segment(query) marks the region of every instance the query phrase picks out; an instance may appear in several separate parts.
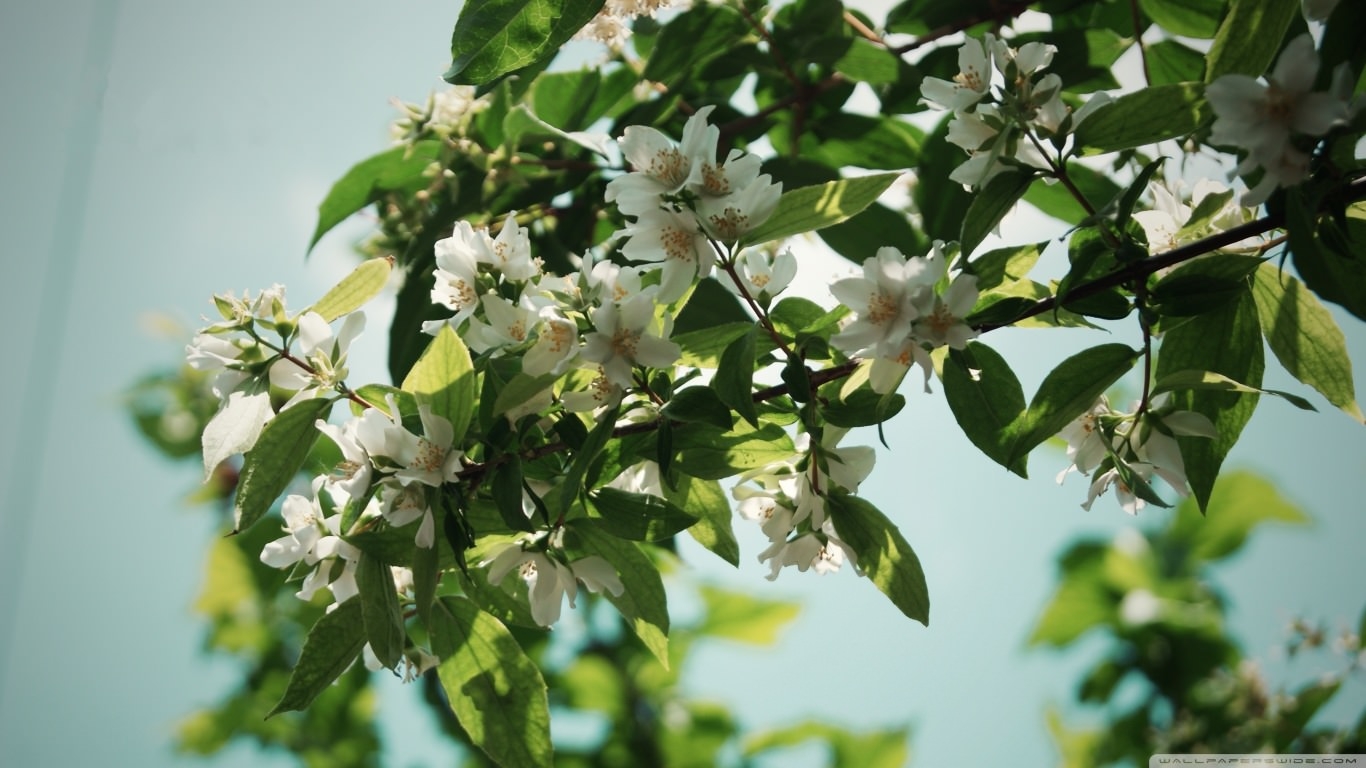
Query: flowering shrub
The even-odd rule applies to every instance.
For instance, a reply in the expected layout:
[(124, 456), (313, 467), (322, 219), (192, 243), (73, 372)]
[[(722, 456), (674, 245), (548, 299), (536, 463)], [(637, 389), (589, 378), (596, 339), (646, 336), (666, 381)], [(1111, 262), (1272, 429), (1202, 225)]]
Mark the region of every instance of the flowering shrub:
[[(1045, 32), (1017, 33), (1007, 25), (1024, 7), (907, 0), (878, 24), (833, 2), (699, 3), (652, 18), (661, 4), (540, 0), (516, 5), (468, 3), (454, 29), (449, 91), (402, 109), (393, 148), (354, 167), (322, 202), (314, 242), (350, 214), (374, 204), (381, 219), (366, 262), (312, 305), (291, 313), (282, 288), (213, 299), (222, 319), (205, 327), (187, 349), (190, 366), (209, 373), (220, 407), (201, 431), (206, 474), (242, 454), (233, 530), (251, 530), (282, 497), (283, 535), (265, 544), (259, 559), (303, 579), (299, 599), (330, 593), (275, 712), (305, 708), (357, 658), (411, 677), (434, 667), (459, 725), (496, 763), (550, 764), (545, 678), (508, 627), (551, 628), (587, 589), (611, 603), (646, 649), (667, 665), (669, 616), (654, 547), (684, 533), (726, 561), (739, 562), (733, 513), (758, 524), (770, 545), (757, 555), (772, 571), (855, 569), (912, 619), (928, 624), (929, 590), (917, 556), (894, 522), (857, 491), (874, 469), (874, 448), (840, 444), (852, 429), (882, 425), (906, 404), (899, 388), (913, 366), (926, 393), (934, 378), (967, 437), (991, 460), (1024, 477), (1030, 452), (1061, 432), (1073, 469), (1092, 478), (1086, 508), (1111, 489), (1126, 512), (1167, 503), (1160, 484), (1206, 508), (1221, 465), (1263, 393), (1312, 409), (1301, 395), (1261, 389), (1263, 339), (1297, 380), (1361, 421), (1342, 337), (1320, 297), (1366, 318), (1359, 113), (1362, 62), (1351, 39), (1362, 14), (1353, 4), (1311, 12), (1318, 37), (1299, 33), (1291, 4), (1220, 3), (1217, 16), (1171, 14), (1166, 1), (1136, 6), (1117, 23), (1107, 3), (1063, 5)], [(1009, 364), (981, 338), (1000, 327), (1091, 327), (1108, 322), (1133, 336), (1076, 351), (1057, 365), (1028, 401)], [(392, 282), (400, 284), (389, 336), (392, 384), (349, 382), (348, 347), (365, 326), (363, 306)], [(1049, 242), (982, 249), (1021, 200), (1065, 222), (1065, 271), (1044, 283), (1030, 277)], [(1234, 190), (1203, 180), (1184, 201), (1178, 167), (1160, 158), (1175, 150), (1224, 149), (1235, 176), (1256, 182), (1236, 205)], [(857, 265), (818, 296), (795, 295), (810, 232)], [(576, 71), (543, 67), (575, 35), (609, 43), (600, 66)], [(1146, 85), (1123, 93), (1112, 71), (1122, 50), (1137, 48)], [(1131, 412), (1113, 411), (1105, 392), (1136, 368), (1141, 395)], [(903, 172), (916, 178), (909, 204), (891, 189)], [(1213, 38), (1204, 58), (1175, 36)], [(861, 90), (879, 109), (856, 111), (850, 98)], [(1288, 252), (1294, 274), (1269, 261)]]

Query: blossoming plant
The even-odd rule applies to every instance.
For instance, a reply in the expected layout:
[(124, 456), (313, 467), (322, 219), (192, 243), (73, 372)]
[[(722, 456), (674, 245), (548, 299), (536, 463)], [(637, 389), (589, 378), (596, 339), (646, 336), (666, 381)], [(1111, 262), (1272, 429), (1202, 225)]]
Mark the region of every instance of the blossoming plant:
[[(652, 16), (661, 4), (539, 0), (517, 4), (467, 4), (453, 32), (451, 90), (404, 109), (392, 148), (354, 167), (322, 202), (314, 242), (350, 214), (375, 205), (380, 231), (362, 246), (374, 256), (310, 306), (290, 312), (283, 287), (214, 299), (220, 317), (190, 343), (189, 364), (210, 373), (220, 408), (201, 432), (205, 471), (214, 475), (241, 453), (234, 531), (260, 524), (282, 497), (283, 532), (259, 556), (301, 581), (297, 597), (324, 605), (275, 712), (304, 708), (356, 659), (412, 677), (434, 667), (452, 711), (475, 744), (502, 765), (551, 764), (546, 684), (508, 627), (553, 628), (589, 592), (611, 603), (646, 649), (667, 665), (669, 617), (661, 574), (672, 539), (685, 535), (727, 562), (739, 563), (735, 515), (760, 527), (769, 572), (851, 570), (866, 578), (909, 618), (929, 624), (927, 576), (896, 523), (860, 492), (877, 455), (854, 430), (880, 426), (904, 408), (903, 381), (915, 367), (913, 390), (939, 389), (966, 436), (987, 458), (1024, 477), (1030, 452), (1061, 432), (1072, 470), (1092, 477), (1085, 508), (1111, 490), (1129, 513), (1189, 493), (1204, 509), (1222, 464), (1263, 393), (1312, 409), (1305, 397), (1261, 388), (1264, 342), (1294, 377), (1360, 421), (1343, 337), (1322, 298), (1366, 318), (1360, 109), (1359, 3), (1302, 21), (1297, 3), (1211, 2), (1194, 11), (1173, 2), (1060, 4), (1040, 32), (1017, 33), (1007, 24), (1025, 5), (907, 0), (878, 23), (831, 0), (702, 3)], [(1008, 362), (980, 337), (1003, 326), (1107, 328), (1112, 340), (1067, 353), (1028, 398)], [(361, 307), (393, 283), (399, 286), (389, 334), (391, 383), (352, 384), (347, 351), (365, 325)], [(1185, 197), (1180, 165), (1161, 156), (1202, 150), (1254, 185), (1248, 193), (1203, 180)], [(816, 237), (854, 264), (819, 295), (795, 293)], [(1011, 246), (1008, 214), (1022, 202), (1064, 222), (1056, 239)], [(597, 66), (575, 70), (544, 65), (579, 32), (608, 44)], [(1142, 86), (1123, 88), (1111, 70), (1124, 50), (1135, 50)], [(1113, 410), (1106, 392), (1132, 372), (1133, 409)], [(1061, 263), (1054, 278), (1034, 279), (1037, 263)], [(1207, 57), (1181, 40), (1211, 38)], [(892, 185), (913, 178), (910, 200)], [(983, 248), (993, 230), (1008, 244)]]

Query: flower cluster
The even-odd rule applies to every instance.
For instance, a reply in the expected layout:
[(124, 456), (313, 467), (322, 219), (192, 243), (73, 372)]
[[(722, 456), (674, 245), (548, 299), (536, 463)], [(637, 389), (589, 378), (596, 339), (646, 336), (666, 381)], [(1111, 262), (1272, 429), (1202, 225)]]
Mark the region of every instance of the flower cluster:
[(630, 23), (636, 18), (642, 16), (653, 16), (657, 13), (674, 5), (676, 0), (607, 0), (599, 11), (576, 35), (576, 39), (593, 40), (600, 42), (615, 50), (623, 47), (631, 34)]
[[(1252, 220), (1252, 211), (1233, 202), (1233, 192), (1224, 185), (1216, 181), (1201, 179), (1194, 184), (1188, 197), (1184, 193), (1184, 182), (1178, 179), (1167, 184), (1154, 182), (1149, 184), (1148, 190), (1154, 201), (1152, 209), (1133, 212), (1132, 218), (1143, 228), (1150, 252), (1156, 254), (1172, 250), (1182, 245), (1195, 242)], [(1221, 250), (1235, 250), (1256, 246), (1255, 241), (1246, 241)]]
[(350, 344), (364, 328), (365, 318), (361, 312), (349, 315), (335, 334), (329, 322), (318, 313), (308, 310), (291, 317), (285, 307), (285, 288), (277, 284), (259, 293), (255, 299), (244, 293), (241, 299), (230, 293), (213, 296), (222, 320), (201, 329), (186, 348), (188, 365), (200, 371), (216, 371), (211, 389), (221, 400), (220, 410), (206, 426), (202, 439), (206, 478), (227, 457), (250, 450), (276, 409), (272, 405), (271, 390), (287, 396), (281, 410), (301, 401), (330, 393), (346, 376), (346, 358)]
[(501, 585), (509, 573), (516, 571), (526, 589), (532, 618), (538, 625), (549, 627), (559, 620), (563, 602), (567, 596), (571, 608), (575, 607), (577, 582), (581, 581), (592, 592), (622, 595), (624, 586), (610, 564), (600, 556), (592, 555), (569, 561), (563, 549), (563, 529), (559, 528), (549, 535), (543, 533), (522, 537), (494, 548), (479, 565), (488, 567), (488, 581), (495, 586)]
[(894, 247), (880, 247), (875, 256), (863, 262), (863, 275), (836, 281), (830, 288), (836, 299), (854, 311), (854, 319), (830, 340), (836, 348), (870, 360), (870, 384), (877, 393), (893, 391), (912, 365), (920, 365), (924, 371), (926, 392), (933, 368), (929, 351), (942, 346), (960, 349), (978, 333), (963, 321), (979, 299), (975, 276), (961, 272), (949, 279), (943, 242), (935, 241), (929, 254), (908, 258)]
[(758, 555), (759, 562), (769, 562), (771, 571), (767, 579), (774, 580), (783, 567), (796, 566), (802, 573), (811, 568), (822, 574), (838, 570), (846, 558), (856, 565), (857, 556), (839, 536), (833, 518), (826, 510), (826, 499), (833, 492), (855, 492), (860, 484), (872, 471), (876, 453), (867, 446), (836, 448), (847, 430), (827, 426), (820, 440), (812, 442), (810, 433), (799, 434), (794, 458), (742, 474), (740, 482), (732, 491), (741, 516), (760, 525), (771, 545)]
[(1114, 411), (1104, 396), (1058, 435), (1067, 442), (1067, 454), (1072, 463), (1057, 476), (1060, 485), (1073, 469), (1084, 475), (1095, 473), (1083, 508), (1089, 510), (1096, 499), (1113, 485), (1122, 509), (1134, 515), (1149, 502), (1163, 504), (1149, 486), (1149, 482), (1156, 474), (1181, 495), (1188, 493), (1185, 467), (1176, 436), (1214, 438), (1217, 434), (1215, 427), (1204, 415), (1191, 411), (1173, 410), (1164, 394), (1154, 398), (1147, 408), (1129, 414)]
[(968, 38), (959, 50), (960, 72), (951, 81), (926, 77), (922, 84), (922, 102), (954, 113), (946, 134), (948, 141), (964, 149), (970, 157), (950, 174), (951, 179), (969, 187), (981, 187), (1010, 166), (1050, 170), (1039, 140), (1048, 140), (1061, 147), (1064, 140), (1092, 112), (1110, 101), (1104, 93), (1096, 96), (1075, 112), (1061, 99), (1062, 81), (1055, 73), (1043, 74), (1057, 49), (1051, 45), (1031, 41), (1016, 49), (989, 33), (981, 39)]
[(391, 125), (390, 132), (396, 143), (410, 142), (430, 135), (449, 140), (456, 139), (464, 135), (470, 119), (489, 105), (488, 96), (477, 96), (474, 86), (452, 86), (445, 89), (431, 93), (424, 104), (405, 103), (396, 99), (392, 102), (402, 115)]
[(1330, 91), (1313, 91), (1320, 63), (1312, 37), (1307, 33), (1294, 39), (1285, 47), (1265, 83), (1246, 75), (1224, 74), (1206, 87), (1206, 96), (1216, 115), (1209, 139), (1212, 144), (1237, 147), (1248, 154), (1235, 170), (1238, 175), (1246, 177), (1261, 170), (1261, 179), (1242, 198), (1243, 205), (1253, 207), (1265, 202), (1275, 189), (1297, 185), (1309, 176), (1310, 151), (1333, 127), (1346, 123), (1355, 109), (1349, 101), (1352, 88), (1345, 65), (1335, 71)]

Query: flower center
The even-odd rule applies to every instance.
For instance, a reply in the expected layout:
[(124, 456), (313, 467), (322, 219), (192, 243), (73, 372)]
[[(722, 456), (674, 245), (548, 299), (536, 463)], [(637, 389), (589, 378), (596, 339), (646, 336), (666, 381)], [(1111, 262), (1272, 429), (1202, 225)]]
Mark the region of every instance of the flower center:
[(695, 256), (692, 233), (678, 227), (664, 227), (661, 231), (660, 236), (661, 244), (668, 258), (691, 263), (695, 260)]
[(675, 148), (671, 148), (656, 153), (651, 159), (646, 173), (668, 187), (680, 187), (687, 177), (689, 165), (682, 152)]
[(714, 196), (723, 196), (731, 193), (731, 187), (728, 178), (719, 167), (711, 163), (703, 163), (702, 168), (702, 179), (704, 190), (707, 194)]
[(868, 298), (868, 310), (866, 314), (866, 319), (870, 324), (879, 326), (886, 325), (898, 315), (897, 303), (882, 290), (877, 290)]
[(619, 329), (612, 335), (611, 346), (614, 352), (619, 356), (634, 360), (636, 355), (637, 346), (641, 335), (640, 332), (629, 329)]
[(419, 437), (418, 442), (418, 449), (408, 468), (429, 472), (435, 472), (440, 470), (444, 462), (446, 453), (445, 449), (425, 438)]
[(709, 217), (713, 229), (722, 240), (732, 241), (738, 239), (741, 234), (748, 230), (748, 216), (738, 209), (727, 206), (721, 214), (714, 214)]
[(535, 582), (538, 572), (535, 560), (528, 559), (519, 566), (519, 575), (524, 581), (531, 582)]

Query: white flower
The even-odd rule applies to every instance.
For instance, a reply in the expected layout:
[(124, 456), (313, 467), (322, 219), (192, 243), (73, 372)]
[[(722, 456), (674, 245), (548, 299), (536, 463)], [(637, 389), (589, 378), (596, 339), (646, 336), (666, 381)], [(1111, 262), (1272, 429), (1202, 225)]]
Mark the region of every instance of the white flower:
[(506, 347), (515, 347), (526, 342), (532, 329), (538, 321), (538, 316), (528, 297), (524, 297), (516, 304), (495, 294), (486, 294), (480, 298), (487, 324), (476, 317), (471, 319), (469, 328), (463, 337), (470, 349), (479, 354), (492, 350), (500, 350)]
[(1057, 475), (1058, 484), (1063, 483), (1067, 474), (1075, 470), (1086, 476), (1108, 455), (1107, 441), (1101, 425), (1101, 418), (1113, 414), (1107, 399), (1102, 395), (1091, 408), (1068, 424), (1058, 435), (1067, 442), (1067, 457), (1072, 463)]
[(734, 243), (766, 221), (776, 209), (782, 194), (782, 185), (773, 183), (766, 173), (734, 192), (723, 197), (701, 196), (696, 204), (698, 217), (706, 233), (720, 242)]
[(476, 252), (476, 260), (480, 263), (487, 264), (495, 268), (507, 279), (520, 282), (529, 280), (540, 275), (541, 271), (540, 262), (532, 257), (528, 231), (516, 222), (516, 211), (511, 211), (505, 218), (497, 238), (489, 238), (484, 235), (485, 250)]
[[(967, 341), (976, 337), (979, 333), (963, 321), (975, 305), (979, 295), (974, 274), (958, 273), (942, 295), (935, 293), (919, 307), (919, 314), (912, 326), (914, 336), (930, 343), (935, 347), (948, 346), (954, 349), (963, 349)], [(941, 257), (939, 264), (944, 264)]]
[[(452, 236), (437, 241), (434, 247), (436, 268), (434, 272), (436, 280), (431, 293), (432, 301), (454, 311), (455, 315), (448, 321), (455, 328), (474, 312), (478, 305), (479, 298), (477, 288), (478, 265), (476, 255), (486, 237), (483, 233), (477, 231), (465, 220), (457, 223)], [(429, 323), (433, 328), (424, 327), (424, 331), (435, 334), (442, 322)]]
[(609, 379), (603, 367), (598, 365), (595, 369), (596, 373), (586, 390), (566, 391), (561, 394), (561, 401), (567, 411), (579, 413), (589, 412), (615, 405), (620, 402), (624, 394), (623, 388)]
[(631, 238), (622, 249), (622, 255), (634, 261), (661, 263), (662, 272), (659, 287), (660, 302), (670, 303), (682, 297), (695, 280), (710, 274), (715, 258), (715, 253), (706, 235), (691, 212), (657, 207), (640, 211), (635, 222), (627, 226), (625, 234)]
[(558, 621), (566, 595), (571, 608), (575, 607), (577, 592), (576, 580), (582, 580), (591, 591), (621, 595), (625, 590), (615, 571), (607, 561), (596, 555), (583, 558), (567, 566), (547, 552), (526, 549), (525, 544), (534, 542), (537, 537), (509, 543), (490, 553), (493, 557), (480, 563), (488, 566), (488, 579), (491, 585), (500, 585), (506, 576), (515, 569), (528, 588), (529, 603), (533, 621), (546, 628)]
[[(1185, 244), (1244, 223), (1250, 219), (1250, 212), (1234, 202), (1227, 187), (1216, 181), (1201, 179), (1194, 184), (1188, 203), (1183, 201), (1182, 190), (1184, 183), (1179, 179), (1169, 184), (1151, 183), (1148, 188), (1154, 199), (1154, 209), (1134, 212), (1133, 218), (1144, 230), (1150, 253), (1163, 253)], [(1187, 230), (1192, 214), (1208, 199), (1215, 198), (1228, 194), (1230, 199), (1202, 226)], [(1255, 246), (1255, 241), (1251, 240), (1225, 248), (1224, 250)]]
[(766, 578), (774, 581), (782, 568), (795, 565), (801, 573), (811, 569), (822, 575), (839, 570), (847, 556), (851, 563), (857, 560), (856, 554), (836, 534), (831, 522), (827, 521), (820, 527), (820, 533), (812, 532), (803, 534), (789, 541), (785, 540), (775, 541), (759, 555), (760, 562), (770, 561), (771, 572)]
[(863, 263), (863, 276), (842, 279), (831, 285), (831, 292), (838, 301), (853, 310), (856, 318), (830, 340), (837, 348), (856, 354), (870, 354), (881, 358), (900, 352), (902, 341), (910, 334), (912, 322), (919, 316), (913, 301), (916, 290), (921, 286), (920, 278), (930, 265), (923, 259), (907, 259), (898, 249), (889, 246), (879, 248), (875, 256)]
[(235, 391), (228, 394), (221, 408), (206, 425), (201, 436), (201, 441), (206, 481), (218, 465), (230, 456), (248, 451), (254, 446), (266, 424), (275, 415), (268, 392)]
[(379, 484), (367, 510), (367, 514), (379, 513), (394, 528), (403, 527), (415, 521), (421, 520), (414, 537), (414, 543), (423, 549), (431, 548), (435, 541), (435, 523), (433, 511), (428, 504), (425, 490), (421, 484), (404, 484), (396, 478), (389, 478)]
[(651, 127), (634, 125), (626, 128), (620, 144), (623, 155), (635, 171), (612, 180), (606, 187), (605, 200), (616, 203), (625, 215), (639, 215), (642, 211), (658, 207), (660, 195), (677, 193), (686, 184), (699, 182), (702, 174), (701, 163), (714, 161), (720, 133), (718, 127), (707, 125), (707, 118), (715, 107), (707, 106), (694, 113), (685, 124), (681, 144), (677, 145), (666, 135)]
[[(784, 290), (795, 276), (797, 271), (796, 258), (789, 249), (785, 249), (770, 257), (758, 249), (748, 249), (736, 261), (736, 273), (745, 292), (762, 303), (771, 300)], [(739, 290), (732, 280), (723, 280), (722, 284), (733, 292)]]
[(357, 440), (372, 457), (379, 456), (392, 460), (398, 467), (394, 475), (405, 485), (413, 481), (436, 487), (458, 479), (463, 453), (452, 448), (454, 433), (452, 426), (448, 420), (433, 413), (425, 402), (418, 407), (424, 430), (424, 436), (415, 435), (403, 427), (395, 399), (391, 395), (387, 402), (392, 415), (379, 408), (368, 409), (362, 416), (356, 431)]
[(350, 344), (365, 328), (365, 315), (360, 312), (351, 313), (345, 319), (339, 332), (334, 335), (330, 324), (317, 312), (307, 311), (297, 318), (299, 347), (292, 355), (310, 367), (304, 368), (294, 361), (282, 358), (273, 362), (269, 370), (269, 379), (272, 386), (298, 393), (285, 407), (301, 400), (324, 395), (347, 376), (346, 359)]
[(614, 385), (625, 388), (632, 385), (632, 365), (659, 368), (671, 367), (679, 358), (681, 352), (678, 345), (666, 339), (667, 328), (660, 331), (654, 315), (655, 305), (650, 294), (639, 294), (618, 303), (608, 303), (594, 310), (590, 317), (596, 330), (585, 335), (585, 346), (581, 354), (584, 359), (601, 365), (604, 375)]
[(1308, 156), (1291, 145), (1292, 134), (1319, 136), (1348, 118), (1348, 103), (1331, 92), (1312, 92), (1320, 63), (1311, 37), (1306, 33), (1291, 41), (1282, 52), (1265, 85), (1250, 76), (1235, 74), (1223, 75), (1206, 87), (1206, 96), (1217, 115), (1209, 137), (1212, 144), (1235, 146), (1248, 151), (1249, 157), (1239, 168), (1239, 174), (1247, 174), (1257, 167), (1263, 168), (1269, 178), (1244, 197), (1244, 204), (1250, 207), (1261, 204), (1276, 186), (1288, 186), (1302, 181), (1307, 170)]
[(547, 307), (539, 311), (539, 321), (536, 327), (536, 340), (522, 358), (522, 371), (531, 376), (540, 376), (548, 373), (561, 374), (577, 356), (579, 349), (578, 327), (576, 323), (562, 316), (556, 309)]
[(1009, 81), (1017, 77), (1029, 77), (1048, 66), (1057, 50), (1054, 45), (1035, 42), (1027, 43), (1018, 49), (1009, 46), (1004, 40), (988, 35), (986, 41), (991, 50), (996, 67)]
[(885, 394), (897, 388), (911, 367), (918, 364), (924, 373), (923, 390), (927, 393), (931, 393), (930, 382), (933, 371), (933, 360), (919, 339), (909, 335), (901, 344), (894, 354), (873, 358), (869, 371), (869, 384), (875, 393)]
[(329, 438), (342, 453), (343, 459), (330, 474), (323, 477), (323, 485), (333, 497), (339, 507), (345, 507), (349, 500), (359, 500), (369, 488), (372, 472), (372, 466), (368, 453), (357, 437), (358, 419), (349, 420), (339, 427), (320, 419), (314, 423), (318, 430)]
[[(359, 551), (339, 537), (340, 513), (324, 519), (317, 500), (292, 493), (284, 499), (282, 506), (286, 535), (265, 545), (260, 557), (262, 562), (272, 567), (283, 568), (302, 562), (316, 567), (305, 579), (297, 595), (301, 599), (309, 601), (320, 588), (329, 587), (336, 603), (342, 602), (358, 592), (355, 582), (355, 568), (359, 558)], [(341, 572), (334, 574), (337, 558), (343, 560)]]
[[(922, 82), (922, 101), (938, 108), (959, 112), (967, 109), (978, 103), (988, 92), (991, 82), (991, 73), (988, 49), (988, 44), (970, 36), (959, 49), (958, 59), (960, 71), (951, 81), (927, 77)], [(986, 39), (995, 40), (989, 33)]]

